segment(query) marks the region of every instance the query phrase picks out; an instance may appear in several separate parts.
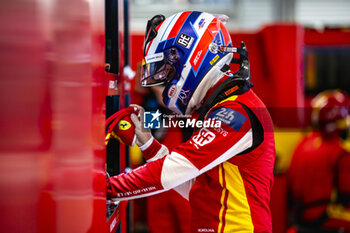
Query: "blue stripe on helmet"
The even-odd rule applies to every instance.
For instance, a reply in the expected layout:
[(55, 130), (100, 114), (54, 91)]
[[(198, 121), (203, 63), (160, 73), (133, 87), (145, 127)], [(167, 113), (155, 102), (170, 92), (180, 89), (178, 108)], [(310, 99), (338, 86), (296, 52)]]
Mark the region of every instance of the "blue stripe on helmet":
[[(188, 55), (191, 54), (198, 39), (198, 35), (196, 34), (195, 30), (192, 26), (194, 23), (202, 13), (203, 12), (192, 11), (185, 21), (180, 29), (175, 41), (174, 42), (174, 46), (175, 44), (177, 39), (181, 33), (183, 33), (190, 36), (194, 38), (194, 41), (192, 42), (192, 46), (189, 49), (183, 48), (184, 52), (188, 54)], [(182, 104), (182, 103), (178, 96), (177, 101), (176, 99), (175, 104), (179, 110), (183, 113), (184, 113), (187, 105)], [(185, 83), (188, 78), (191, 74), (194, 75), (192, 71), (191, 70), (185, 79)], [(170, 84), (170, 86), (174, 84), (176, 85), (179, 80), (178, 80), (174, 83)], [(185, 64), (188, 62), (189, 56), (188, 56), (186, 61), (183, 63)], [(170, 100), (168, 100), (167, 106), (169, 106), (169, 104)], [(187, 91), (182, 88), (180, 91)], [(192, 96), (192, 93), (190, 93), (190, 96)]]
[(172, 47), (172, 46), (175, 42), (176, 41), (175, 38), (171, 38), (165, 41), (167, 42), (165, 43), (163, 49), (167, 48)]

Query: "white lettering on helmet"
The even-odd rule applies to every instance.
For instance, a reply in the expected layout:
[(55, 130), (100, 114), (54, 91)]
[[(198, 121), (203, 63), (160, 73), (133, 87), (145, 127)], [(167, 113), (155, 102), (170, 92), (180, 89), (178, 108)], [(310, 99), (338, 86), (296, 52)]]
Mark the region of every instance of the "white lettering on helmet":
[(146, 56), (145, 59), (146, 64), (154, 63), (155, 62), (162, 61), (164, 59), (164, 55), (162, 51), (161, 53), (158, 53)]

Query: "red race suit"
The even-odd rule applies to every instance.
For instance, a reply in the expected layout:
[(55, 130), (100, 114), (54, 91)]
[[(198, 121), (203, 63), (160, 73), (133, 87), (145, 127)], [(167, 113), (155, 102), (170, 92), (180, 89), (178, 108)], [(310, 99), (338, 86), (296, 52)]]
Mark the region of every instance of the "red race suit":
[(154, 138), (141, 147), (148, 163), (135, 169), (128, 173), (112, 177), (107, 181), (107, 193), (109, 198), (115, 198), (119, 200), (125, 200), (148, 196), (170, 189), (174, 189), (190, 202), (192, 211), (191, 226), (191, 232), (272, 232), (271, 217), (269, 206), (270, 194), (273, 182), (273, 168), (275, 157), (274, 135), (272, 121), (265, 106), (251, 89), (243, 94), (236, 96), (232, 96), (225, 100), (220, 102), (210, 109), (204, 119), (214, 119), (222, 122), (221, 127), (204, 127), (196, 131), (188, 141), (176, 147), (169, 153), (166, 147), (160, 144)]
[(342, 229), (350, 233), (350, 154), (342, 146), (338, 136), (328, 137), (323, 137), (321, 133), (317, 132), (312, 132), (301, 141), (296, 148), (288, 172), (289, 184), (291, 191), (296, 219), (296, 224), (302, 227), (307, 227), (311, 229), (321, 228), (328, 229)]
[[(149, 233), (189, 233), (190, 231), (191, 210), (190, 207), (189, 202), (182, 197), (175, 191), (173, 189), (168, 191), (158, 194), (146, 197), (147, 221), (147, 225), (149, 229)], [(167, 130), (164, 136), (161, 140), (161, 143), (165, 145), (170, 150), (177, 146), (183, 142), (183, 134), (181, 129), (177, 128)]]

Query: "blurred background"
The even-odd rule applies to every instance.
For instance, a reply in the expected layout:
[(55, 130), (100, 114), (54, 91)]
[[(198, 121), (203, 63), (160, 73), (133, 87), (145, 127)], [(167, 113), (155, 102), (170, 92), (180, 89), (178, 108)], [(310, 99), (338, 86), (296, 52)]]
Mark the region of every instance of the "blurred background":
[[(316, 129), (312, 127), (311, 117), (313, 110), (312, 99), (320, 92), (331, 89), (342, 89), (350, 94), (350, 0), (344, 0), (146, 0), (13, 0), (0, 2), (0, 210), (0, 232), (153, 232), (152, 223), (159, 222), (156, 215), (160, 210), (155, 208), (158, 199), (171, 200), (183, 210), (187, 208), (178, 197), (160, 197), (155, 200), (142, 200), (119, 203), (106, 203), (105, 186), (105, 169), (112, 175), (144, 163), (139, 150), (121, 145), (116, 141), (106, 148), (104, 144), (104, 120), (114, 112), (133, 103), (141, 104), (151, 110), (161, 107), (157, 101), (157, 90), (148, 90), (140, 87), (138, 81), (138, 67), (142, 58), (143, 38), (147, 20), (159, 13), (167, 17), (179, 11), (196, 10), (228, 15), (230, 19), (226, 25), (236, 47), (243, 41), (247, 44), (251, 65), (251, 73), (254, 90), (268, 106), (274, 122), (277, 155), (275, 169), (275, 182), (271, 199), (274, 232), (295, 232), (295, 215), (290, 195), (288, 170), (294, 153), (301, 141)], [(334, 155), (324, 176), (314, 176), (322, 181), (324, 177), (343, 177), (337, 183), (341, 183), (346, 194), (341, 200), (333, 198), (335, 189), (340, 192), (341, 187), (330, 184), (327, 201), (322, 208), (327, 208), (331, 199), (348, 211), (350, 184), (348, 162), (344, 169), (344, 176), (333, 172), (338, 156)], [(350, 140), (345, 136), (337, 138), (337, 148), (329, 150), (348, 155)], [(174, 220), (179, 210), (169, 206), (164, 211), (175, 225), (189, 224), (184, 220)], [(159, 139), (172, 146), (174, 137), (158, 131)], [(350, 221), (349, 212), (340, 217), (347, 225)], [(176, 141), (181, 142), (184, 136), (176, 134)], [(348, 113), (340, 117), (348, 119)]]

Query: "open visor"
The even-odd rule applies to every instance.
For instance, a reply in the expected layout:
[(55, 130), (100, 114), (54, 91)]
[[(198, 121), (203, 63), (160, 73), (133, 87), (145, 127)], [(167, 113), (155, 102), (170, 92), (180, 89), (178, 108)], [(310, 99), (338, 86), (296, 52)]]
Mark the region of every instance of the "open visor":
[(164, 55), (164, 53), (157, 53), (146, 57), (145, 58), (142, 63), (141, 80), (141, 86), (148, 87), (146, 86), (151, 86), (160, 85), (170, 81), (174, 77), (175, 71), (175, 67), (167, 61)]

